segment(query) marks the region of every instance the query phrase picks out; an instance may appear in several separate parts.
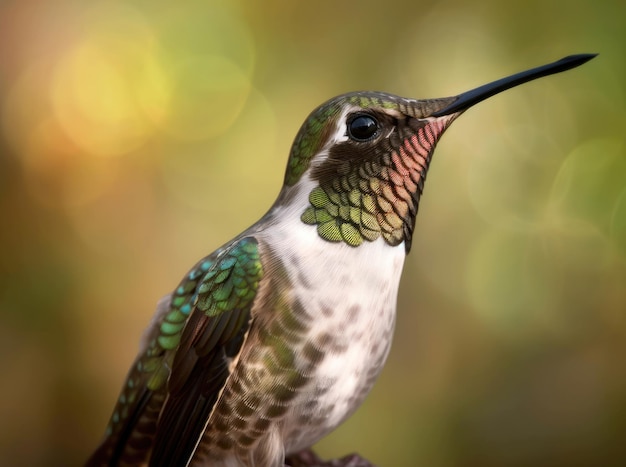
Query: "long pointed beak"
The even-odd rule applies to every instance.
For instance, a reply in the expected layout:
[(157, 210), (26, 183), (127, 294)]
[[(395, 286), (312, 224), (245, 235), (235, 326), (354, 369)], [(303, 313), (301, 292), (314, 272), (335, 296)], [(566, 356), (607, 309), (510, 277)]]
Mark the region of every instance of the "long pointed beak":
[(580, 66), (593, 58), (598, 54), (579, 54), (565, 57), (555, 62), (518, 73), (508, 77), (497, 80), (461, 94), (457, 96), (457, 99), (451, 104), (443, 109), (431, 114), (435, 117), (438, 117), (455, 113), (461, 112), (478, 103), (490, 97), (503, 91), (538, 78), (568, 70)]

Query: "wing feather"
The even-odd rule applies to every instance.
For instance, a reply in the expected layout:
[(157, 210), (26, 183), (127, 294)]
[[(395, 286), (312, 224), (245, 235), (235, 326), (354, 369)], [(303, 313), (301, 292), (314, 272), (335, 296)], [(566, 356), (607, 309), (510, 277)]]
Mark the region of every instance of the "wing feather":
[(232, 245), (216, 262), (199, 285), (196, 299), (186, 327), (183, 331), (180, 344), (173, 359), (171, 374), (168, 383), (168, 398), (161, 413), (150, 463), (151, 467), (186, 465), (191, 459), (209, 421), (210, 415), (230, 373), (229, 362), (239, 354), (251, 323), (250, 313), (262, 275), (262, 269), (256, 239), (247, 237)]
[(102, 443), (87, 462), (88, 466), (138, 465), (150, 461), (150, 465), (185, 465), (191, 458), (208, 422), (212, 410), (229, 374), (229, 361), (239, 353), (251, 321), (250, 312), (262, 274), (257, 241), (252, 236), (237, 240), (200, 261), (167, 299), (160, 302), (154, 317), (142, 339), (140, 353), (128, 375)]

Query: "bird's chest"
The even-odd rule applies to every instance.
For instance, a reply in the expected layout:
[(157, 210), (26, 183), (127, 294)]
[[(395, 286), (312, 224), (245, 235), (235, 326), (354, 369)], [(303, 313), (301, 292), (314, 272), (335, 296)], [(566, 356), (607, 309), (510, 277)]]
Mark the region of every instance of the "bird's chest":
[(296, 223), (285, 237), (275, 236), (261, 244), (265, 274), (253, 314), (253, 322), (241, 354), (232, 364), (233, 372), (221, 395), (196, 456), (197, 463), (209, 458), (216, 465), (233, 455), (239, 460), (232, 465), (282, 465), (282, 456), (311, 446), (345, 420), (360, 404), (371, 388), (383, 365), (389, 350), (394, 326), (398, 285), (405, 255), (403, 246), (391, 247), (382, 241), (365, 243), (356, 248), (322, 241), (312, 229), (302, 229)]
[(379, 242), (354, 248), (341, 245), (333, 252), (326, 252), (327, 261), (314, 261), (315, 248), (311, 248), (307, 257), (300, 259), (299, 264), (306, 264), (306, 275), (294, 264), (286, 265), (288, 276), (297, 282), (291, 295), (295, 305), (294, 314), (302, 323), (301, 335), (295, 344), (294, 365), (305, 377), (301, 388), (284, 417), (284, 440), (288, 451), (308, 447), (344, 421), (362, 402), (382, 369), (390, 348), (395, 320), (398, 287), (405, 251)]

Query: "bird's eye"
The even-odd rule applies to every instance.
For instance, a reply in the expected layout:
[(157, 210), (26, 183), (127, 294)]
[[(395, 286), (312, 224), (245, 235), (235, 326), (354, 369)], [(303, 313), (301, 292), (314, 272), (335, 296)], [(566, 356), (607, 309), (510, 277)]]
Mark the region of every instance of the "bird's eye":
[(349, 137), (355, 141), (360, 142), (364, 142), (370, 140), (377, 134), (379, 126), (378, 122), (372, 115), (366, 114), (357, 114), (348, 121), (347, 128)]

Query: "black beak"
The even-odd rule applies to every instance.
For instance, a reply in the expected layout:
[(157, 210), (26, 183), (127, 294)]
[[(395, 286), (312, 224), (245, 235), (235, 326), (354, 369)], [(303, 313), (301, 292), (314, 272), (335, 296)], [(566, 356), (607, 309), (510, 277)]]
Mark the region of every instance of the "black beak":
[(461, 112), (478, 103), (490, 97), (503, 91), (535, 79), (568, 70), (580, 66), (593, 58), (598, 54), (579, 54), (565, 57), (555, 62), (515, 74), (511, 76), (497, 80), (461, 94), (457, 96), (457, 100), (447, 107), (431, 115), (437, 117)]

